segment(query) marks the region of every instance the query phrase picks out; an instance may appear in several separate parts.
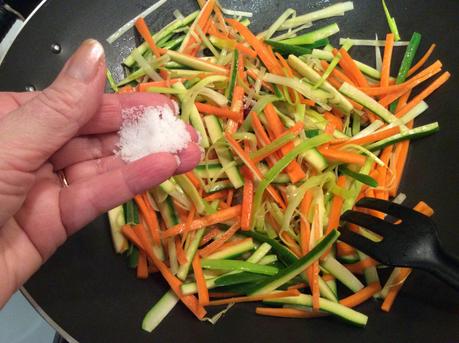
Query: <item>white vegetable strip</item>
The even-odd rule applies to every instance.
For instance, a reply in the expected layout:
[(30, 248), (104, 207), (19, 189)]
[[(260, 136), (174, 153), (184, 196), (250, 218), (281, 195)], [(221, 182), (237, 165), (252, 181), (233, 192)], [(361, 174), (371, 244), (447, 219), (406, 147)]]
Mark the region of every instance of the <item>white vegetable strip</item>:
[(154, 4), (129, 21), (118, 29), (118, 30), (108, 37), (106, 40), (109, 44), (111, 44), (134, 26), (136, 20), (141, 17), (145, 18), (165, 3), (168, 1), (166, 0), (160, 0)]
[(289, 8), (270, 26), (267, 30), (259, 34), (258, 37), (262, 39), (270, 39), (273, 34), (277, 31), (278, 31), (280, 27), (290, 16), (295, 16), (297, 12), (293, 9)]
[(225, 9), (227, 8), (221, 8), (221, 11), (225, 14), (229, 16), (237, 16), (250, 18), (253, 17), (253, 13), (251, 12), (235, 10)]
[[(375, 45), (375, 56), (376, 68), (380, 73), (382, 66), (382, 56), (381, 51), (379, 46)], [(375, 39), (378, 40), (378, 36), (376, 32), (375, 37)]]
[(384, 125), (384, 124), (380, 119), (376, 120), (365, 128), (357, 134), (353, 136), (353, 139), (355, 139), (367, 136), (367, 135), (371, 134)]
[(285, 33), (272, 38), (270, 39), (276, 41), (283, 40), (289, 38), (295, 37), (297, 32), (312, 27), (312, 23), (305, 23), (305, 24), (298, 27), (293, 30), (289, 30), (289, 31)]
[[(352, 45), (359, 46), (373, 46), (384, 47), (385, 45), (385, 40), (372, 40), (360, 39), (344, 38), (340, 38), (339, 42), (341, 46), (345, 40), (350, 40), (352, 43)], [(396, 41), (398, 42), (394, 42), (394, 46), (406, 46), (410, 43), (407, 41)]]

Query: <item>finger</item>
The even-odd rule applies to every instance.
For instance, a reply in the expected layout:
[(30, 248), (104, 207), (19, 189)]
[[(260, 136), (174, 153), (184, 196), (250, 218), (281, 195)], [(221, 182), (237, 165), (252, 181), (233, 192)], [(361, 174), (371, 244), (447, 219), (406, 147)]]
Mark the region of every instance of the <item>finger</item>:
[[(65, 168), (65, 176), (68, 183), (73, 183), (88, 179), (95, 176), (104, 174), (108, 172), (125, 166), (126, 164), (122, 159), (115, 155), (110, 155), (92, 160), (88, 160), (73, 164)], [(196, 143), (191, 143), (176, 156), (180, 159), (180, 164), (174, 174), (180, 174), (188, 171), (194, 168), (199, 162), (201, 155), (200, 150)]]
[(113, 133), (111, 134), (94, 135), (84, 136), (80, 136), (72, 139), (67, 143), (52, 156), (50, 160), (54, 167), (54, 170), (60, 170), (79, 162), (98, 159), (104, 157), (112, 155), (116, 147), (116, 144), (119, 140), (118, 134)]
[(81, 228), (102, 213), (161, 183), (174, 174), (177, 168), (177, 161), (174, 155), (166, 153), (154, 154), (133, 162), (123, 167), (95, 177), (83, 182), (72, 184), (68, 187), (61, 190), (59, 200), (62, 221), (69, 235)]
[(180, 164), (177, 169), (177, 174), (184, 173), (194, 168), (200, 162), (201, 158), (201, 149), (197, 143), (190, 143), (187, 147), (178, 153), (177, 155), (180, 160)]
[[(169, 106), (175, 111), (176, 109), (173, 101), (169, 98), (161, 94), (151, 93), (133, 93), (129, 94), (103, 94), (100, 107), (92, 118), (79, 130), (79, 134), (94, 134), (114, 132), (119, 130), (122, 119), (122, 110), (129, 108), (141, 106)], [(26, 92), (18, 93), (10, 92), (0, 93), (0, 119), (2, 115), (15, 110), (40, 94), (42, 92)]]
[(170, 106), (175, 112), (175, 107), (171, 99), (161, 94), (149, 93), (133, 93), (129, 94), (104, 94), (100, 108), (87, 124), (80, 129), (79, 134), (96, 134), (114, 132), (119, 130), (122, 122), (122, 110), (142, 106)]
[(127, 164), (117, 156), (112, 155), (94, 160), (91, 160), (80, 162), (65, 168), (64, 172), (66, 180), (69, 184), (81, 181), (82, 180), (86, 180), (95, 176), (103, 174), (108, 172), (122, 167)]
[(81, 127), (88, 122), (97, 110), (101, 102), (105, 81), (104, 69), (105, 61), (103, 47), (96, 40), (86, 40), (66, 64), (54, 82), (46, 89), (16, 110), (8, 114), (0, 120), (0, 160), (6, 165), (12, 164), (24, 171), (34, 171), (67, 141), (76, 134)]

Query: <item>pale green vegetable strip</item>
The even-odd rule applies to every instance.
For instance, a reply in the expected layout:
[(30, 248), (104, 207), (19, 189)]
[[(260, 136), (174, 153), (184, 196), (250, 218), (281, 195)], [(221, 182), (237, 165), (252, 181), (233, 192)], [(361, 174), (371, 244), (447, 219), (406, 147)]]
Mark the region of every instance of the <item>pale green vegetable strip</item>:
[(161, 297), (161, 298), (148, 312), (145, 316), (142, 323), (142, 329), (148, 332), (152, 332), (170, 312), (175, 306), (178, 303), (179, 299), (171, 289)]
[(288, 58), (288, 62), (291, 67), (303, 76), (313, 83), (317, 83), (321, 82), (319, 87), (321, 88), (329, 93), (334, 97), (328, 98), (328, 103), (341, 109), (346, 113), (349, 113), (353, 108), (352, 104), (326, 80), (322, 80), (321, 76), (311, 67), (305, 63), (299, 58), (291, 54)]
[(109, 211), (108, 210), (108, 215), (112, 240), (115, 251), (119, 254), (125, 252), (128, 248), (128, 243), (121, 231), (124, 224), (125, 226), (124, 210), (122, 204), (121, 206), (116, 207)]
[(354, 6), (352, 1), (346, 1), (348, 2), (339, 3), (332, 5), (328, 7), (293, 18), (286, 21), (284, 23), (280, 28), (283, 29), (287, 29), (295, 27), (306, 23), (310, 23), (322, 19), (329, 18), (334, 16), (343, 15), (347, 11), (353, 10)]

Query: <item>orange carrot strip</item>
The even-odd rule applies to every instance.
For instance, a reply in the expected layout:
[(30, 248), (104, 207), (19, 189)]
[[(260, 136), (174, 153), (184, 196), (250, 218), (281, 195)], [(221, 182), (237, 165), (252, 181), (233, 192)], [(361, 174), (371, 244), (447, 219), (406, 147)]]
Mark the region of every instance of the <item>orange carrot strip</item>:
[(427, 51), (423, 57), (412, 67), (410, 69), (407, 74), (408, 77), (415, 73), (415, 72), (423, 66), (430, 56), (434, 50), (436, 46), (436, 44), (432, 44)]
[[(311, 277), (310, 282), (310, 286), (312, 294), (312, 309), (318, 311), (320, 308), (320, 302), (319, 277), (319, 260), (314, 261), (310, 270)], [(315, 239), (318, 240), (319, 238), (319, 233), (322, 228), (319, 228), (319, 209), (317, 203), (314, 209), (314, 214), (312, 228), (314, 232)]]
[[(195, 22), (196, 25), (195, 27), (193, 24), (190, 29), (196, 33), (196, 27), (197, 25), (204, 33), (206, 32), (205, 28), (209, 20), (211, 13), (212, 13), (216, 3), (216, 0), (208, 0), (202, 8), (198, 17)], [(193, 57), (195, 55), (198, 49), (192, 47), (197, 43), (195, 36), (193, 34), (189, 34), (189, 39), (185, 46), (184, 45), (183, 52), (186, 54), (190, 53)]]
[(394, 43), (394, 34), (389, 32), (386, 36), (385, 46), (384, 50), (384, 54), (381, 69), (380, 87), (388, 87), (389, 85), (390, 71), (392, 55)]
[[(247, 75), (251, 77), (252, 79), (257, 80), (259, 77), (257, 73), (255, 73), (255, 71), (251, 69), (247, 69)], [(262, 86), (268, 90), (268, 91), (273, 92), (274, 92), (274, 90), (272, 86), (268, 83), (264, 81), (262, 81)]]
[[(354, 85), (354, 82), (348, 77), (340, 70), (338, 68), (334, 68), (331, 74), (331, 76), (335, 77), (335, 78), (343, 81), (348, 83), (352, 85)], [(325, 70), (329, 67), (329, 63), (323, 60), (321, 60), (321, 64), (324, 70)]]
[(244, 56), (241, 54), (239, 54), (238, 57), (237, 72), (237, 76), (240, 80), (242, 82), (247, 83), (247, 77), (245, 71), (245, 63)]
[(350, 264), (345, 264), (345, 267), (350, 271), (354, 273), (358, 273), (361, 274), (365, 271), (364, 270), (370, 267), (377, 266), (379, 263), (373, 259), (369, 257), (366, 258), (358, 262)]
[(300, 247), (295, 240), (290, 234), (288, 231), (284, 230), (280, 232), (279, 236), (284, 243), (297, 257), (301, 257), (302, 256), (302, 252)]
[(236, 42), (235, 47), (239, 52), (252, 58), (256, 58), (257, 57), (257, 53), (253, 50), (243, 44), (239, 43), (237, 43)]
[(228, 27), (226, 26), (225, 19), (220, 8), (218, 4), (214, 7), (215, 14), (219, 23), (225, 34), (228, 34)]
[[(232, 136), (225, 132), (225, 137), (228, 142), (233, 149), (244, 161), (250, 169), (257, 181), (261, 181), (263, 179), (263, 175), (255, 164), (250, 158), (250, 156), (246, 153), (244, 151), (240, 146), (234, 139)], [(266, 188), (268, 192), (278, 204), (281, 208), (285, 208), (285, 204), (284, 202), (276, 190), (270, 185)]]
[(302, 214), (300, 224), (300, 245), (301, 251), (303, 256), (309, 252), (309, 246), (311, 230), (310, 229), (310, 225), (308, 219), (307, 220), (310, 207), (312, 200), (312, 192), (308, 191), (304, 196), (301, 202), (300, 207), (300, 213)]
[(355, 307), (370, 299), (374, 295), (381, 290), (381, 286), (380, 286), (379, 282), (373, 282), (368, 285), (355, 293), (347, 297), (340, 300), (339, 299), (339, 303), (345, 306), (350, 308)]
[(201, 183), (194, 173), (193, 171), (190, 171), (184, 174), (187, 176), (187, 177), (196, 188), (200, 188), (201, 187)]
[(200, 246), (203, 246), (210, 241), (220, 234), (220, 230), (215, 228), (213, 229), (204, 235), (202, 239), (201, 238)]
[(175, 239), (176, 251), (177, 255), (177, 259), (180, 265), (186, 264), (188, 261), (184, 250), (180, 240), (177, 236)]
[(242, 200), (241, 221), (241, 228), (243, 231), (247, 231), (250, 229), (250, 225), (252, 216), (253, 198), (254, 194), (254, 184), (251, 175), (244, 175), (244, 183)]
[(137, 30), (145, 41), (147, 42), (151, 50), (158, 59), (161, 55), (161, 54), (158, 48), (155, 43), (150, 31), (144, 19), (145, 18), (139, 17), (135, 22), (135, 26)]
[(315, 102), (314, 101), (309, 99), (303, 99), (305, 98), (301, 99), (300, 103), (303, 104), (310, 106), (310, 107), (315, 106)]
[(356, 153), (343, 151), (335, 149), (330, 148), (326, 149), (322, 147), (319, 147), (318, 150), (326, 159), (330, 161), (351, 164), (356, 164), (360, 166), (364, 165), (366, 160), (365, 156)]
[(226, 191), (228, 190), (223, 190), (216, 192), (209, 195), (203, 198), (204, 200), (208, 201), (212, 201), (214, 200), (226, 198), (228, 192)]
[(213, 306), (221, 305), (233, 303), (250, 302), (260, 301), (268, 299), (273, 299), (286, 297), (293, 296), (297, 296), (301, 294), (297, 289), (292, 289), (285, 291), (281, 291), (274, 293), (266, 294), (262, 294), (250, 296), (237, 297), (225, 299), (217, 300), (210, 301), (208, 305)]
[[(273, 105), (270, 103), (265, 106), (264, 112), (270, 128), (273, 132), (276, 138), (277, 137), (281, 136), (285, 129), (277, 114)], [(296, 183), (305, 177), (306, 175), (297, 161), (293, 160), (286, 168), (286, 170), (292, 183)], [(288, 142), (285, 146), (281, 147), (281, 150), (284, 155), (291, 151), (294, 147), (293, 142)]]
[(408, 277), (411, 274), (412, 270), (411, 268), (399, 268), (400, 273), (396, 279), (394, 280), (394, 284), (391, 288), (386, 297), (381, 307), (382, 311), (389, 312), (395, 300), (395, 299), (404, 283), (404, 282)]
[(211, 114), (219, 117), (231, 119), (235, 121), (239, 121), (240, 114), (236, 112), (234, 112), (227, 108), (224, 108), (202, 103), (196, 102), (195, 105), (197, 109), (200, 113), (207, 114)]
[(182, 82), (186, 79), (182, 78), (173, 78), (175, 79), (171, 79), (160, 81), (156, 81), (140, 83), (138, 86), (138, 91), (141, 92), (145, 92), (151, 87), (169, 87), (173, 84), (178, 82)]
[(256, 307), (256, 313), (260, 315), (288, 318), (315, 318), (328, 316), (328, 313), (318, 312), (306, 311), (297, 309), (289, 308), (278, 308)]
[(272, 55), (270, 51), (263, 42), (258, 39), (249, 29), (238, 21), (234, 19), (226, 19), (227, 23), (234, 28), (255, 51), (260, 59), (270, 72), (277, 74), (281, 73), (281, 68), (275, 59)]
[[(379, 174), (377, 179), (376, 180), (380, 186), (387, 188), (386, 180), (388, 175), (387, 174), (388, 171), (387, 166), (389, 165), (389, 161), (392, 154), (393, 148), (393, 146), (389, 146), (385, 148), (384, 148), (382, 153), (381, 154), (380, 158), (385, 164), (385, 166), (378, 166), (377, 171), (378, 169)], [(387, 200), (389, 199), (389, 194), (388, 190), (375, 190), (375, 194), (377, 198), (379, 198)]]
[(323, 280), (326, 281), (331, 281), (335, 280), (335, 277), (331, 274), (324, 274), (322, 277)]
[(420, 93), (416, 96), (402, 108), (396, 112), (396, 116), (399, 118), (406, 114), (408, 112), (414, 107), (422, 101), (428, 96), (431, 94), (448, 80), (450, 76), (450, 72), (445, 72), (438, 78), (434, 81)]
[(257, 113), (255, 112), (251, 112), (251, 120), (252, 126), (259, 142), (263, 146), (270, 144), (271, 142), (267, 134), (260, 121)]
[(408, 155), (409, 147), (409, 140), (402, 142), (399, 143), (399, 149), (395, 167), (395, 177), (394, 184), (390, 191), (390, 193), (393, 197), (397, 194), (399, 186), (401, 182), (401, 178), (402, 178), (406, 161)]
[(213, 225), (219, 223), (225, 222), (234, 218), (240, 216), (241, 210), (241, 205), (237, 205), (226, 209), (222, 210), (212, 214), (196, 219), (192, 221), (188, 228), (186, 227), (187, 225), (182, 223), (174, 226), (166, 230), (161, 232), (161, 238), (164, 239), (186, 232), (194, 231), (200, 229), (204, 227)]
[(325, 112), (324, 115), (325, 119), (330, 122), (334, 124), (335, 128), (340, 131), (344, 130), (343, 129), (343, 123), (341, 119), (329, 112)]
[(136, 195), (134, 199), (139, 208), (140, 212), (145, 220), (150, 231), (154, 244), (159, 245), (160, 243), (159, 229), (159, 225), (156, 213), (151, 207), (148, 200), (144, 196), (140, 195)]
[(343, 242), (338, 242), (336, 246), (337, 248), (337, 255), (340, 256), (345, 256), (355, 254), (355, 249), (349, 245)]
[[(298, 135), (302, 130), (304, 126), (303, 122), (298, 122), (293, 126), (280, 135), (279, 138), (289, 133), (291, 133), (295, 135)], [(257, 163), (263, 160), (268, 157), (273, 157), (279, 149), (286, 146), (289, 142), (287, 142), (275, 149), (274, 151), (259, 155), (259, 156), (253, 159), (254, 162)]]
[(185, 227), (184, 234), (182, 237), (181, 244), (183, 245), (187, 237), (187, 233), (190, 231), (191, 225), (194, 219), (196, 213), (196, 209), (194, 205), (192, 204), (185, 223)]
[[(294, 72), (289, 65), (285, 59), (277, 52), (274, 54), (276, 58), (277, 57), (284, 72), (283, 75), (289, 77), (294, 77)], [(291, 99), (296, 99), (298, 95), (298, 93), (293, 89), (289, 87), (287, 87), (287, 92), (288, 92)]]
[(351, 144), (361, 145), (365, 145), (384, 139), (392, 136), (400, 132), (400, 128), (398, 127), (392, 127), (392, 128), (381, 130), (363, 137), (360, 138), (350, 139), (343, 142), (332, 146), (336, 149), (339, 149), (346, 145)]
[(204, 248), (200, 250), (199, 255), (202, 257), (206, 257), (210, 255), (216, 251), (227, 242), (230, 238), (234, 236), (241, 226), (239, 220), (238, 220), (228, 229), (211, 243)]
[(209, 295), (208, 290), (202, 269), (200, 259), (197, 253), (195, 255), (192, 262), (192, 266), (196, 283), (197, 287), (198, 293), (199, 304), (205, 306), (209, 304)]
[(228, 206), (225, 202), (221, 201), (219, 201), (218, 206), (218, 208), (219, 210), (228, 208), (231, 206)]
[(127, 85), (119, 89), (118, 93), (121, 94), (132, 93), (137, 91), (136, 87), (134, 87), (130, 85)]
[[(334, 195), (333, 198), (329, 216), (328, 225), (326, 231), (326, 235), (327, 235), (334, 229), (338, 228), (342, 209), (342, 207), (344, 200), (341, 196), (337, 195)], [(340, 187), (344, 187), (346, 182), (346, 177), (344, 176), (339, 176), (337, 182), (337, 186)]]
[(225, 132), (232, 134), (236, 132), (238, 128), (238, 123), (241, 123), (243, 118), (243, 104), (244, 88), (239, 85), (235, 85), (233, 92), (233, 95), (231, 105), (231, 111), (237, 113), (237, 118), (228, 120), (226, 125)]
[(234, 189), (229, 189), (227, 193), (226, 201), (226, 205), (231, 206), (233, 201), (234, 191)]
[(337, 89), (339, 89), (342, 85), (344, 82), (339, 80), (336, 78), (332, 76), (329, 76), (327, 79), (327, 80), (331, 85)]
[(222, 40), (225, 40), (227, 45), (228, 44), (230, 48), (237, 49), (240, 53), (248, 56), (252, 58), (256, 58), (257, 57), (257, 53), (253, 50), (241, 43), (239, 43), (234, 40), (230, 39), (216, 30), (214, 29), (210, 29), (209, 32), (214, 36)]
[(366, 79), (362, 73), (358, 68), (354, 61), (345, 49), (341, 48), (338, 53), (341, 54), (341, 58), (339, 63), (343, 69), (345, 73), (355, 79), (356, 82), (358, 86), (363, 87), (367, 87), (368, 83)]
[(385, 107), (386, 107), (393, 102), (401, 97), (405, 94), (411, 91), (409, 90), (411, 89), (402, 89), (387, 95), (379, 100), (378, 103)]
[(139, 254), (139, 256), (137, 266), (137, 278), (141, 279), (145, 279), (148, 278), (149, 272), (148, 270), (147, 259), (145, 254), (142, 250)]
[(265, 107), (264, 112), (268, 123), (270, 128), (276, 137), (280, 135), (281, 135), (285, 128), (284, 127), (272, 104), (267, 104)]
[(240, 85), (236, 85), (233, 91), (233, 95), (232, 99), (231, 110), (239, 114), (239, 121), (242, 122), (243, 118), (243, 100), (245, 92), (244, 88)]
[[(180, 288), (182, 283), (178, 278), (176, 278), (165, 264), (155, 256), (151, 246), (147, 246), (145, 251), (142, 241), (146, 241), (146, 234), (145, 230), (137, 230), (137, 233), (131, 226), (125, 226), (122, 228), (122, 232), (126, 238), (136, 245), (140, 249), (144, 250), (147, 255), (162, 275), (174, 292), (189, 309), (194, 313), (197, 318), (202, 319), (206, 315), (206, 311), (198, 302), (195, 296), (188, 295), (184, 296), (182, 293)], [(144, 239), (139, 239), (138, 232)]]
[(414, 77), (406, 82), (385, 87), (376, 87), (360, 88), (360, 90), (364, 92), (370, 96), (379, 96), (387, 94), (387, 98), (390, 95), (397, 98), (402, 95), (407, 91), (412, 89), (441, 71), (441, 67), (439, 67), (429, 71), (429, 73), (419, 76), (419, 74)]

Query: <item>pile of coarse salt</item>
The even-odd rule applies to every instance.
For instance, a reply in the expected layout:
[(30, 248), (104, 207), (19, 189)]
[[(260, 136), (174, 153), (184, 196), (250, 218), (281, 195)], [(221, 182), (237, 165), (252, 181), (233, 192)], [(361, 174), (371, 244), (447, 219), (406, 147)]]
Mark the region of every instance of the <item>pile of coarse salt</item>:
[(191, 140), (191, 136), (186, 127), (185, 123), (176, 116), (171, 108), (167, 106), (135, 107), (123, 110), (122, 115), (123, 121), (119, 133), (120, 140), (117, 146), (118, 147), (117, 154), (126, 162), (132, 162), (153, 153), (166, 152), (174, 154), (185, 148)]

